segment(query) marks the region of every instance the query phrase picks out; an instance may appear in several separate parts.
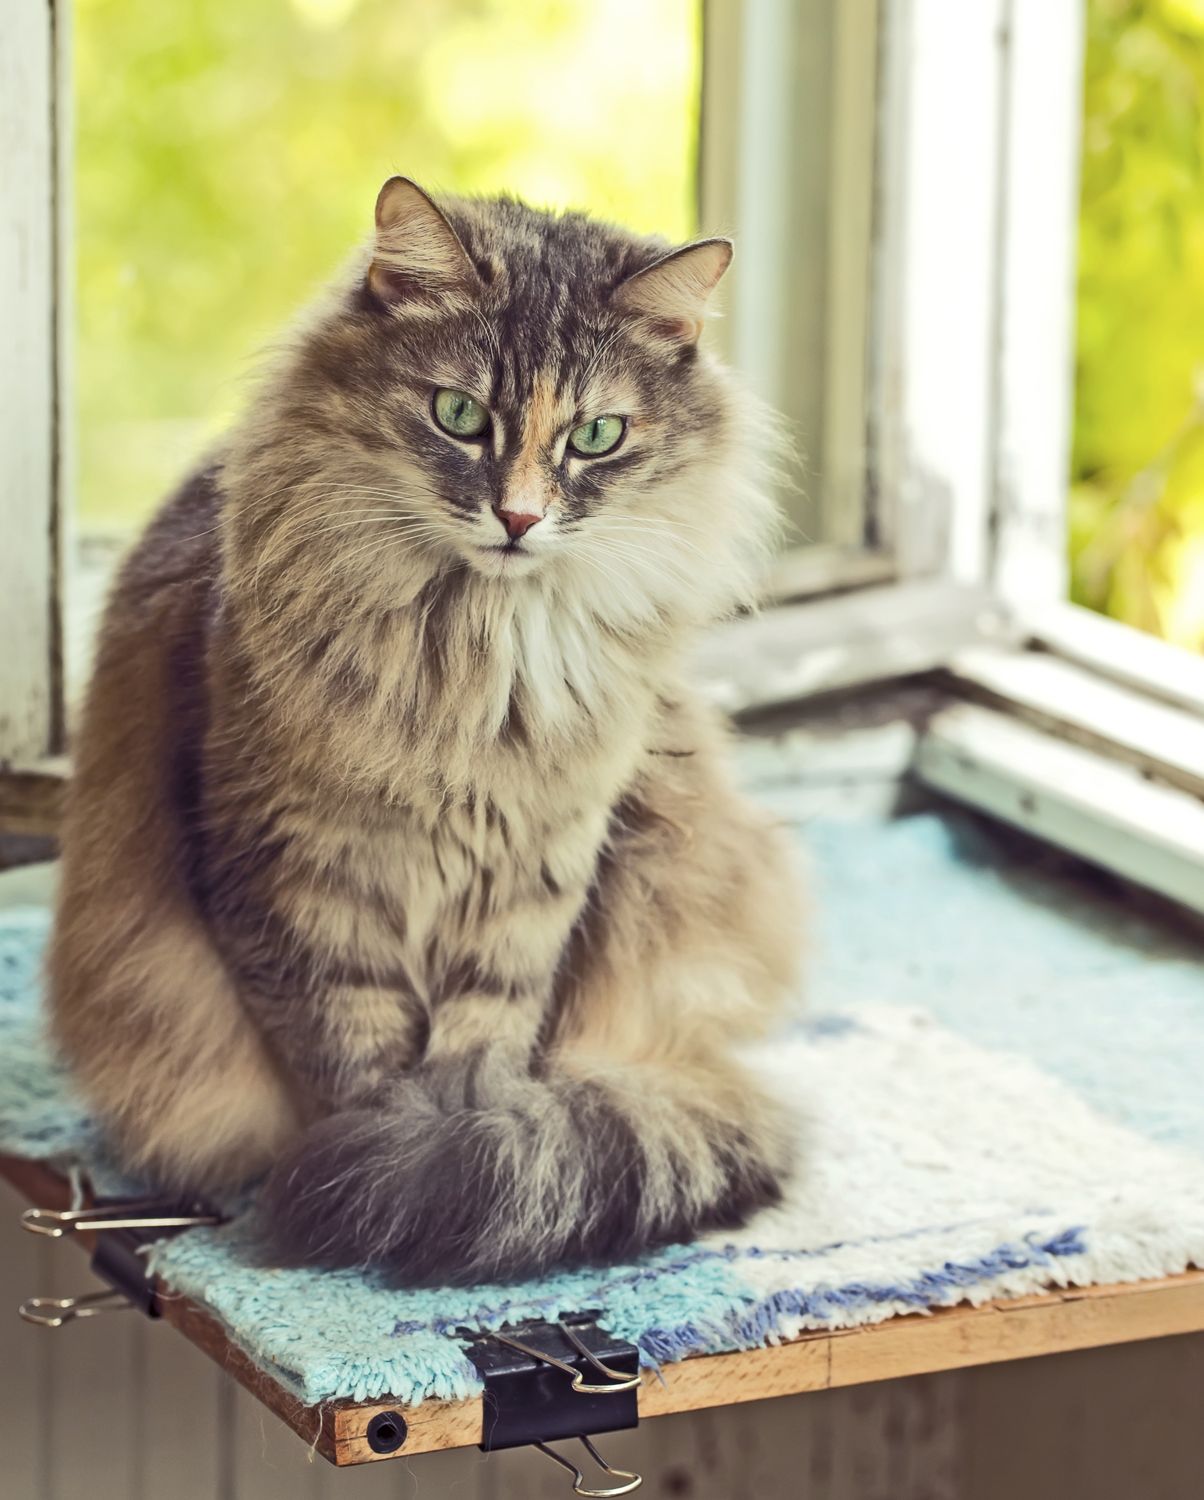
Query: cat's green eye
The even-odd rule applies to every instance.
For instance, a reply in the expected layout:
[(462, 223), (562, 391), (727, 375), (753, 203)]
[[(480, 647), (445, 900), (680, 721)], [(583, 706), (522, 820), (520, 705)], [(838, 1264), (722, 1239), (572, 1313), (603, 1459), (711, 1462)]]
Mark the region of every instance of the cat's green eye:
[(487, 409), (465, 392), (452, 389), (440, 389), (435, 392), (433, 403), (433, 412), (438, 425), (448, 434), (461, 439), (470, 439), (480, 436), (490, 423)]
[(579, 425), (569, 434), (568, 445), (575, 454), (588, 457), (601, 456), (615, 449), (623, 437), (626, 429), (626, 420), (613, 414), (594, 418)]

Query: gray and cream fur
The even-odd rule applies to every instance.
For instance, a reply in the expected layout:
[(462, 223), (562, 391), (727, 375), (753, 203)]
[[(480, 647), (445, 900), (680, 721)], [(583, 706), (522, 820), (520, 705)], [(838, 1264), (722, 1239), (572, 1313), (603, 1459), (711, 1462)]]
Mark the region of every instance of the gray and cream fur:
[[(731, 257), (725, 240), (670, 248), (574, 214), (552, 216), (511, 201), (433, 200), (402, 178), (380, 194), (375, 240), (279, 352), (245, 422), (161, 511), (126, 564), (110, 602), (75, 748), (51, 975), (57, 1038), (128, 1164), (174, 1189), (221, 1190), (265, 1173), (262, 1221), (272, 1254), (285, 1261), (376, 1265), (411, 1283), (496, 1278), (636, 1251), (740, 1220), (776, 1196), (790, 1156), (779, 1114), (736, 1060), (737, 1044), (770, 1024), (795, 977), (798, 902), (780, 835), (732, 789), (720, 728), (685, 683), (682, 658), (700, 627), (750, 596), (774, 520), (755, 461), (758, 416), (697, 341), (708, 297)], [(440, 428), (431, 400), (438, 389), (467, 393), (489, 417), (470, 442)], [(565, 443), (577, 424), (612, 413), (625, 419), (623, 440), (603, 456), (580, 456)]]

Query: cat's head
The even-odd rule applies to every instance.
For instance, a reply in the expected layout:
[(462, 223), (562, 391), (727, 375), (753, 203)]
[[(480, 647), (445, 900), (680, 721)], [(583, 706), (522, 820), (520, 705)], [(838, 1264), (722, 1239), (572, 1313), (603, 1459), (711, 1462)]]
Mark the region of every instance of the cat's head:
[(435, 201), (409, 179), (394, 177), (378, 195), (374, 242), (337, 298), (304, 331), (266, 423), (276, 431), (277, 500), (261, 514), (264, 544), (283, 526), (293, 540), (272, 550), (283, 564), (293, 550), (317, 544), (328, 567), (363, 578), (372, 591), (449, 572), (483, 579), (499, 590), (537, 587), (593, 596), (611, 614), (712, 613), (744, 594), (773, 522), (754, 459), (756, 410), (698, 344), (710, 299), (733, 255), (729, 240), (707, 238), (677, 249), (574, 213), (553, 216), (508, 199)]

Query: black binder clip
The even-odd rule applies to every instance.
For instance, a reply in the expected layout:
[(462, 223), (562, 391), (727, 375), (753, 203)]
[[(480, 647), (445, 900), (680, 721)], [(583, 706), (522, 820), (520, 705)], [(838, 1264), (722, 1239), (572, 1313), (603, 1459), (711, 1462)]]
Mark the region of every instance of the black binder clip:
[(58, 1329), (75, 1320), (134, 1307), (150, 1317), (158, 1317), (153, 1281), (147, 1278), (144, 1251), (150, 1243), (187, 1228), (221, 1223), (223, 1217), (201, 1204), (164, 1200), (107, 1201), (102, 1199), (87, 1207), (63, 1210), (30, 1208), (21, 1213), (21, 1226), (32, 1233), (59, 1239), (83, 1232), (95, 1233), (96, 1241), (90, 1264), (93, 1274), (109, 1285), (107, 1290), (74, 1297), (27, 1299), (18, 1309), (21, 1318), (36, 1325)]
[[(637, 1426), (640, 1377), (637, 1347), (603, 1331), (591, 1315), (573, 1315), (555, 1323), (539, 1320), (487, 1334), (458, 1330), (469, 1342), (468, 1355), (482, 1375), (485, 1387), (482, 1451), (531, 1444), (571, 1473), (574, 1494), (584, 1497), (611, 1497), (629, 1494), (642, 1483), (641, 1476), (608, 1465), (589, 1439), (593, 1436)], [(579, 1467), (546, 1445), (564, 1438), (578, 1438), (603, 1472), (621, 1483), (605, 1488), (589, 1488)]]

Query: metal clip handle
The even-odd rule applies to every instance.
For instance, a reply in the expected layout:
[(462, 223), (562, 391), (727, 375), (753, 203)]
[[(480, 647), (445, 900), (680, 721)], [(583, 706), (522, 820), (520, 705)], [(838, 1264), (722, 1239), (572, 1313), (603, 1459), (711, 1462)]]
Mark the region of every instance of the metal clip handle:
[(642, 1485), (642, 1476), (631, 1471), (625, 1471), (611, 1466), (603, 1459), (590, 1439), (583, 1435), (578, 1438), (599, 1468), (606, 1474), (626, 1482), (608, 1488), (592, 1488), (586, 1486), (583, 1473), (572, 1461), (542, 1442), (536, 1442), (533, 1446), (570, 1473), (573, 1478), (573, 1494), (593, 1500), (607, 1500), (630, 1493)]
[(21, 1319), (38, 1326), (57, 1329), (74, 1320), (96, 1316), (102, 1313), (126, 1310), (133, 1306), (131, 1301), (115, 1289), (107, 1289), (74, 1297), (33, 1297), (20, 1304), (18, 1312)]
[(491, 1337), (538, 1361), (552, 1365), (570, 1376), (572, 1392), (585, 1395), (609, 1395), (637, 1388), (641, 1382), (641, 1374), (629, 1376), (606, 1365), (591, 1352), (571, 1329), (562, 1323), (557, 1322), (556, 1326), (590, 1364), (607, 1376), (607, 1384), (589, 1384), (585, 1382), (584, 1373), (547, 1352), (536, 1348), (506, 1333), (495, 1331)]
[(177, 1229), (221, 1224), (221, 1216), (214, 1213), (185, 1213), (167, 1210), (155, 1211), (155, 1204), (135, 1203), (99, 1205), (80, 1209), (56, 1210), (30, 1208), (21, 1213), (21, 1226), (29, 1232), (60, 1239), (77, 1231), (105, 1231), (135, 1229)]
[(607, 1394), (639, 1388), (641, 1381), (641, 1376), (638, 1370), (634, 1375), (630, 1376), (607, 1365), (591, 1351), (587, 1347), (571, 1327), (563, 1323), (556, 1324), (566, 1337), (592, 1366), (608, 1377), (609, 1385), (592, 1387), (587, 1386), (575, 1387), (589, 1393)]

